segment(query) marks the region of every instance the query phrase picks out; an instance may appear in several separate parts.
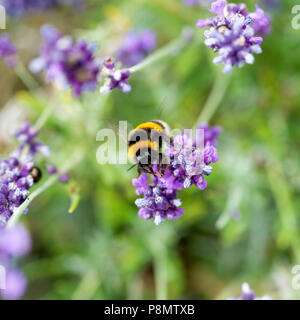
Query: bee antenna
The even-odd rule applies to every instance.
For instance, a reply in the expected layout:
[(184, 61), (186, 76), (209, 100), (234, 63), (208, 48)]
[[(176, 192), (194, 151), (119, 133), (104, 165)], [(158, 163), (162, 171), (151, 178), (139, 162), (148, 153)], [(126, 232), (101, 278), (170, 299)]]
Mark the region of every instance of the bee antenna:
[(166, 97), (167, 96), (164, 96), (158, 108), (157, 115), (158, 120), (161, 116), (163, 111), (163, 107), (164, 107), (163, 105), (165, 101)]
[(134, 167), (138, 165), (138, 163), (133, 164), (128, 170), (127, 168), (127, 172), (134, 168)]

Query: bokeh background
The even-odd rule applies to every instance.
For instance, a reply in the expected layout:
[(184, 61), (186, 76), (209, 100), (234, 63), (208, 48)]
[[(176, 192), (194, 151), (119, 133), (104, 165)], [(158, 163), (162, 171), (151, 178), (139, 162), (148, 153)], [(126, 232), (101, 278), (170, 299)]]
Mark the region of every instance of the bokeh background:
[[(28, 287), (24, 299), (146, 299), (157, 297), (161, 292), (163, 284), (167, 283), (167, 297), (175, 299), (223, 299), (240, 295), (242, 282), (248, 282), (259, 296), (267, 294), (276, 299), (298, 299), (300, 292), (292, 288), (292, 267), (300, 263), (300, 237), (299, 233), (300, 205), (300, 124), (300, 30), (293, 30), (291, 9), (297, 1), (274, 1), (275, 5), (264, 7), (272, 19), (272, 33), (265, 38), (262, 45), (263, 53), (257, 56), (255, 63), (233, 71), (227, 90), (210, 124), (222, 127), (218, 148), (220, 161), (215, 164), (213, 173), (208, 179), (208, 188), (203, 191), (193, 188), (179, 192), (185, 213), (178, 221), (165, 221), (159, 227), (138, 217), (134, 202), (137, 197), (130, 180), (138, 175), (135, 170), (127, 172), (127, 165), (98, 165), (95, 154), (100, 144), (96, 139), (96, 132), (101, 128), (118, 125), (118, 120), (126, 120), (135, 125), (158, 116), (174, 128), (192, 127), (200, 113), (213, 85), (218, 68), (212, 64), (213, 55), (203, 43), (203, 31), (195, 28), (195, 20), (210, 16), (205, 6), (188, 7), (180, 0), (86, 0), (83, 8), (57, 7), (8, 19), (7, 31), (19, 49), (19, 56), (25, 66), (36, 56), (41, 40), (38, 29), (45, 23), (52, 24), (64, 33), (99, 43), (97, 55), (115, 54), (127, 32), (132, 29), (152, 29), (156, 32), (158, 48), (178, 37), (184, 27), (191, 26), (195, 31), (194, 40), (178, 56), (170, 56), (133, 75), (130, 80), (133, 89), (130, 95), (115, 91), (105, 97), (98, 92), (86, 93), (79, 99), (73, 99), (69, 93), (62, 93), (44, 82), (43, 76), (34, 76), (40, 87), (32, 91), (28, 90), (13, 71), (1, 63), (0, 128), (0, 150), (3, 157), (14, 148), (15, 142), (10, 133), (25, 119), (34, 122), (49, 104), (56, 106), (54, 113), (41, 130), (40, 140), (51, 147), (51, 162), (58, 166), (75, 153), (79, 146), (85, 149), (83, 160), (71, 172), (71, 181), (67, 186), (57, 183), (33, 201), (28, 214), (21, 218), (33, 238), (33, 248), (30, 255), (17, 262), (28, 278)], [(73, 215), (68, 213), (71, 188), (79, 190), (80, 202)], [(35, 97), (40, 94), (47, 96), (48, 105), (41, 103)], [(254, 1), (245, 1), (253, 12)]]

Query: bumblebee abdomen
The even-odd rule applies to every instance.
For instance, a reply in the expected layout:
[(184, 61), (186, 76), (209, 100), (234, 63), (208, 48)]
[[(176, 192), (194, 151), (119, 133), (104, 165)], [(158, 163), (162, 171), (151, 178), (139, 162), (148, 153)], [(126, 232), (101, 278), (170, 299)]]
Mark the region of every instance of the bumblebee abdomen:
[(141, 150), (150, 150), (151, 152), (152, 148), (154, 151), (158, 151), (158, 146), (157, 142), (152, 142), (149, 140), (145, 140), (143, 141), (139, 141), (133, 144), (128, 147), (128, 154), (130, 158), (134, 159), (141, 154)]
[(146, 130), (148, 129), (152, 130), (163, 131), (165, 128), (165, 124), (164, 126), (163, 122), (157, 120), (153, 120), (151, 121), (145, 122), (136, 127), (135, 131), (136, 130), (142, 129)]
[(153, 120), (151, 121), (145, 122), (139, 125), (130, 133), (128, 141), (128, 154), (130, 158), (137, 160), (139, 158), (147, 157), (147, 154), (154, 153), (158, 153), (162, 146), (162, 142), (168, 135), (168, 126), (163, 122), (159, 120)]
[(130, 134), (128, 141), (128, 147), (132, 146), (132, 145), (137, 143), (140, 142), (150, 140), (151, 142), (151, 129), (134, 129)]

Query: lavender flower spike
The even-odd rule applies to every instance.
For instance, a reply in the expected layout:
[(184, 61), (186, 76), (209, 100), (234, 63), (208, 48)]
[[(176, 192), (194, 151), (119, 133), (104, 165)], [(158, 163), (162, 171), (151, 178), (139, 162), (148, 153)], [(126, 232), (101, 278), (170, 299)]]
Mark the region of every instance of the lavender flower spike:
[(46, 157), (49, 153), (49, 148), (37, 141), (38, 131), (27, 122), (24, 122), (20, 130), (17, 131), (15, 135), (20, 145), (11, 153), (10, 157), (0, 160), (0, 227), (4, 227), (14, 212), (28, 197), (30, 188), (34, 185), (34, 180), (31, 172), (34, 167), (36, 153), (40, 153)]
[(103, 77), (105, 78), (104, 83), (104, 85), (100, 87), (100, 93), (104, 94), (117, 88), (125, 93), (129, 93), (131, 91), (131, 87), (127, 81), (129, 79), (130, 75), (130, 71), (126, 69), (117, 69), (115, 68), (115, 64), (112, 58), (108, 57), (103, 61), (102, 68), (101, 72)]
[(223, 73), (229, 73), (233, 66), (243, 67), (246, 64), (254, 64), (254, 54), (260, 54), (262, 51), (260, 45), (264, 39), (260, 35), (264, 35), (270, 31), (270, 20), (265, 16), (264, 11), (257, 6), (256, 11), (253, 13), (246, 12), (246, 4), (229, 4), (224, 0), (217, 0), (212, 3), (210, 11), (217, 16), (207, 19), (197, 21), (197, 28), (211, 27), (204, 32), (205, 38), (204, 44), (215, 52), (219, 55), (212, 60), (216, 64), (224, 63)]
[(53, 82), (62, 89), (72, 88), (73, 97), (78, 97), (85, 91), (91, 91), (96, 90), (98, 82), (99, 66), (97, 61), (94, 56), (95, 46), (92, 44), (87, 44), (85, 40), (80, 40), (75, 43), (70, 36), (63, 36), (58, 30), (51, 26), (46, 25), (41, 28), (41, 34), (44, 42), (40, 49), (40, 56), (32, 61), (29, 66), (30, 70), (35, 73), (40, 72), (44, 70), (46, 73), (46, 78), (48, 82)]
[(135, 203), (139, 209), (139, 216), (147, 220), (154, 218), (154, 224), (159, 225), (163, 220), (167, 219), (171, 220), (178, 219), (180, 215), (184, 214), (183, 208), (179, 208), (181, 205), (181, 200), (177, 198), (177, 193), (175, 189), (168, 189), (165, 185), (163, 181), (157, 176), (151, 176), (152, 183), (148, 185), (148, 178), (146, 174), (142, 174), (138, 179), (134, 179), (132, 183), (137, 189), (137, 194), (143, 194), (145, 198), (140, 198), (135, 201)]
[(201, 133), (203, 141), (202, 148), (197, 145), (198, 139), (196, 136), (196, 141), (188, 134), (184, 132), (175, 136), (172, 143), (165, 152), (165, 156), (169, 157), (170, 163), (166, 165), (163, 176), (160, 174), (157, 164), (153, 164), (152, 168), (154, 173), (151, 176), (150, 184), (147, 174), (143, 174), (139, 178), (132, 181), (138, 195), (144, 195), (144, 197), (137, 199), (135, 203), (139, 210), (139, 215), (145, 219), (154, 219), (154, 224), (160, 224), (163, 220), (167, 219), (171, 220), (178, 219), (184, 212), (181, 207), (181, 200), (177, 198), (177, 191), (194, 185), (202, 191), (208, 186), (205, 177), (211, 174), (213, 169), (211, 165), (219, 160), (215, 146), (217, 143), (217, 137), (220, 132), (220, 127), (215, 127), (211, 128), (206, 124), (202, 124), (199, 128), (203, 130), (197, 130), (197, 135)]

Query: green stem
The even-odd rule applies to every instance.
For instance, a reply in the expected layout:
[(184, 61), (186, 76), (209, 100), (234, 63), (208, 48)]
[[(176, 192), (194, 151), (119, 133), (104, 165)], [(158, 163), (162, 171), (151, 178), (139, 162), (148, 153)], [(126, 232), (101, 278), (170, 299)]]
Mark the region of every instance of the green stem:
[(299, 238), (299, 234), (297, 224), (297, 216), (294, 208), (293, 201), (288, 185), (284, 176), (284, 171), (281, 164), (279, 160), (275, 158), (269, 160), (269, 161), (266, 165), (266, 172), (270, 187), (272, 193), (279, 213), (280, 225), (280, 229), (278, 237), (279, 246), (283, 248), (291, 247), (294, 254), (296, 260), (299, 261), (300, 259), (300, 252), (299, 247), (300, 243)]
[(150, 249), (153, 259), (154, 274), (155, 290), (155, 296), (157, 300), (167, 300), (167, 281), (168, 277), (167, 270), (167, 250), (165, 242), (167, 240), (161, 236), (165, 229), (157, 228), (155, 225), (148, 240)]
[(132, 73), (139, 71), (164, 58), (171, 55), (174, 55), (182, 49), (188, 41), (187, 38), (186, 40), (182, 34), (179, 38), (171, 42), (165, 46), (159, 49), (152, 54), (150, 55), (140, 63), (128, 69)]
[(227, 88), (230, 81), (231, 74), (223, 74), (221, 71), (217, 71), (213, 87), (199, 116), (196, 122), (195, 127), (199, 124), (203, 122), (209, 122), (216, 111), (225, 94)]
[(21, 61), (18, 61), (17, 67), (14, 69), (16, 73), (21, 80), (28, 89), (33, 92), (34, 91), (38, 88), (39, 88), (39, 84), (38, 83), (32, 76), (28, 71)]
[(94, 270), (90, 270), (83, 276), (79, 284), (72, 297), (72, 300), (88, 300), (92, 298), (95, 293), (101, 282), (100, 278), (96, 271)]
[[(42, 185), (33, 192), (31, 194), (23, 203), (21, 206), (17, 208), (9, 220), (6, 227), (10, 228), (15, 225), (18, 220), (25, 210), (34, 199), (50, 187), (58, 180), (59, 176), (59, 174), (57, 174), (52, 176)], [(60, 169), (60, 172), (67, 172), (73, 168), (82, 158), (83, 157), (83, 153), (80, 149), (80, 151), (76, 153), (75, 152), (73, 158), (69, 161)]]
[(239, 207), (240, 202), (242, 201), (243, 193), (243, 188), (237, 183), (232, 187), (231, 187), (225, 210), (222, 213), (218, 219), (216, 223), (216, 227), (220, 230), (223, 229), (232, 218), (232, 212)]
[(45, 107), (45, 108), (37, 120), (34, 126), (36, 128), (39, 130), (42, 128), (52, 114), (53, 112), (54, 107), (51, 105)]
[(162, 247), (161, 249), (157, 251), (154, 255), (154, 268), (155, 286), (155, 290), (156, 300), (166, 300), (167, 298), (167, 270), (165, 254), (165, 253)]
[[(40, 103), (42, 105), (46, 104), (41, 100), (45, 100), (37, 96), (38, 95), (34, 93), (39, 87), (38, 83), (32, 76), (28, 71), (21, 61), (18, 61), (17, 68), (16, 66), (15, 71), (18, 76), (27, 88), (34, 94), (36, 98)], [(52, 113), (53, 112), (53, 108), (45, 107), (45, 108), (41, 115), (38, 119), (35, 125), (36, 128), (39, 129), (44, 125)]]

